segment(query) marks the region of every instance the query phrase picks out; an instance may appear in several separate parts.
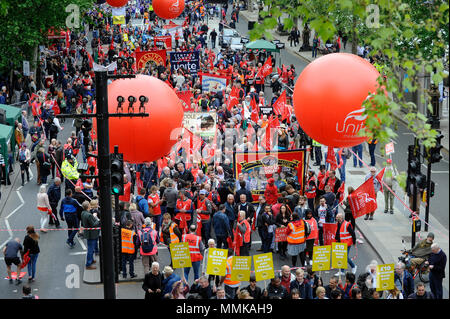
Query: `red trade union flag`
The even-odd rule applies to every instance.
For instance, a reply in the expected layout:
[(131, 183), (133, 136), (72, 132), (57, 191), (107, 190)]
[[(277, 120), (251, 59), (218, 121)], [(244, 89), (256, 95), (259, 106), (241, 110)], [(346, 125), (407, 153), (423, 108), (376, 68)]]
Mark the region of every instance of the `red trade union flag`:
[(227, 108), (230, 112), (232, 108), (239, 103), (239, 92), (237, 87), (233, 86), (233, 87), (227, 100)]
[(335, 170), (338, 167), (335, 154), (333, 147), (328, 146), (328, 148), (326, 162), (330, 164), (331, 166), (331, 170)]
[(274, 117), (271, 113), (271, 115), (268, 122), (268, 128), (278, 128), (280, 125), (279, 121), (277, 116)]
[(270, 55), (255, 77), (260, 77), (264, 78), (271, 74), (273, 69), (272, 68), (272, 60)]
[(352, 211), (353, 216), (355, 219), (362, 216), (375, 211), (377, 208), (377, 204), (374, 186), (373, 181), (373, 177), (371, 177), (356, 189), (353, 193), (348, 196), (350, 207)]
[(376, 175), (376, 179), (379, 181), (380, 185), (380, 192), (383, 192), (383, 186), (382, 181), (385, 171), (385, 167)]
[(188, 91), (177, 91), (176, 93), (180, 100), (181, 100), (184, 111), (193, 112), (194, 110), (191, 105), (191, 97), (193, 97), (193, 93), (191, 91), (187, 90)]
[(330, 245), (337, 240), (335, 240), (335, 236), (337, 229), (337, 224), (335, 223), (323, 223), (323, 235), (324, 245)]
[(273, 105), (273, 110), (276, 115), (284, 115), (286, 106), (286, 90), (283, 91), (283, 92)]
[(345, 182), (342, 182), (341, 185), (338, 190), (337, 193), (340, 194), (340, 198), (339, 203), (340, 204), (343, 202), (344, 198), (345, 186)]
[(250, 104), (251, 108), (251, 120), (256, 123), (259, 119), (259, 109), (254, 98), (255, 97), (253, 97)]
[(158, 178), (160, 177), (163, 169), (165, 167), (168, 165), (168, 161), (166, 157), (164, 156), (157, 160), (158, 172)]

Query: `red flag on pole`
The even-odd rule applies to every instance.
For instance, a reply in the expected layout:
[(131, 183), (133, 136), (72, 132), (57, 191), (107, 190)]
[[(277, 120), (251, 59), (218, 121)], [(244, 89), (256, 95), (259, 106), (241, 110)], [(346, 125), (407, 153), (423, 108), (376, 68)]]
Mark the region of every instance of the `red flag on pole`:
[(385, 167), (376, 175), (376, 179), (379, 181), (380, 185), (380, 192), (383, 192), (383, 186), (382, 181), (385, 171), (386, 168)]
[(373, 181), (373, 177), (371, 177), (361, 185), (353, 192), (348, 197), (353, 216), (355, 219), (362, 216), (375, 211), (377, 207), (377, 203), (376, 199), (374, 186)]
[(286, 106), (286, 90), (284, 90), (280, 96), (275, 102), (273, 105), (273, 110), (276, 115), (284, 115)]
[(339, 200), (339, 204), (341, 204), (344, 200), (345, 184), (345, 182), (342, 182), (341, 185), (338, 190), (337, 193), (340, 194)]
[(250, 104), (251, 108), (251, 120), (256, 123), (259, 119), (259, 109), (254, 98), (255, 97), (253, 97)]
[(338, 167), (335, 154), (333, 147), (328, 146), (328, 148), (326, 162), (330, 164), (331, 166), (331, 170), (335, 170)]
[(255, 77), (255, 78), (258, 77), (264, 78), (271, 74), (273, 69), (272, 68), (272, 60), (270, 55), (264, 64), (258, 72)]
[(232, 108), (239, 103), (239, 92), (237, 87), (233, 86), (233, 87), (227, 100), (227, 108), (230, 112)]

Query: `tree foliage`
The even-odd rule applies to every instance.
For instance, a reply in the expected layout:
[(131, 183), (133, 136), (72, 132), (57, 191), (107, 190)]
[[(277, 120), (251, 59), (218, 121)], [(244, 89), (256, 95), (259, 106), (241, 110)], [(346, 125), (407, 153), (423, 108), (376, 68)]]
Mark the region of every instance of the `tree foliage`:
[(0, 0), (0, 17), (3, 21), (0, 25), (0, 71), (8, 71), (15, 68), (20, 68), (24, 59), (33, 62), (33, 55), (34, 51), (38, 45), (46, 43), (48, 30), (53, 27), (56, 30), (66, 30), (66, 19), (70, 13), (66, 12), (66, 7), (70, 4), (78, 5), (80, 9), (80, 13), (84, 10), (92, 6), (95, 0), (19, 0)]
[[(429, 75), (434, 83), (438, 84), (446, 75), (444, 71), (444, 60), (449, 56), (444, 56), (448, 49), (449, 7), (447, 0), (379, 0), (374, 2), (367, 0), (330, 0), (326, 1), (308, 0), (264, 0), (265, 4), (269, 7), (264, 23), (258, 24), (250, 34), (251, 40), (266, 35), (268, 27), (272, 24), (274, 19), (285, 13), (290, 17), (284, 20), (285, 28), (293, 28), (292, 18), (299, 18), (304, 22), (308, 22), (311, 28), (325, 41), (336, 35), (339, 30), (347, 33), (349, 40), (354, 40), (361, 44), (369, 45), (372, 49), (371, 54), (382, 67), (382, 75), (379, 79), (380, 89), (372, 98), (364, 103), (367, 116), (366, 129), (362, 134), (372, 138), (377, 138), (383, 145), (396, 136), (394, 114), (402, 110), (410, 128), (427, 148), (434, 145), (437, 133), (427, 122), (427, 117), (419, 111), (417, 105), (406, 100), (405, 89), (419, 94), (420, 100), (430, 108), (428, 93), (421, 80), (424, 75)], [(373, 3), (378, 7), (378, 17), (368, 8)], [(374, 18), (380, 23), (375, 28), (371, 22)]]

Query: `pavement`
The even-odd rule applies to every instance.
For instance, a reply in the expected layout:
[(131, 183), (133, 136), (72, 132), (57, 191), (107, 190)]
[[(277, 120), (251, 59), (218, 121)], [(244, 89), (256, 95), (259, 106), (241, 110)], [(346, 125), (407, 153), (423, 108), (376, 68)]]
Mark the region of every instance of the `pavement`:
[[(393, 215), (383, 213), (384, 209), (384, 195), (379, 193), (377, 196), (377, 201), (378, 207), (373, 220), (365, 220), (359, 217), (356, 221), (356, 227), (362, 234), (377, 253), (383, 263), (396, 263), (403, 247), (402, 240), (404, 240), (406, 247), (410, 249), (412, 232), (412, 223), (409, 217), (410, 211), (403, 207), (397, 199)], [(435, 240), (444, 251), (447, 256), (449, 256), (449, 225), (444, 225), (440, 223), (430, 213), (429, 226), (429, 231), (435, 232)], [(364, 178), (369, 172), (368, 167), (358, 168), (353, 168), (352, 163), (352, 159), (350, 159), (346, 168), (346, 187), (353, 186), (355, 189), (364, 182)], [(281, 36), (275, 30), (269, 31), (273, 38), (285, 43), (285, 49), (293, 54), (310, 63), (321, 56), (319, 52), (316, 58), (312, 58), (312, 51), (307, 51), (299, 52), (296, 47), (291, 47), (287, 36)], [(441, 130), (444, 137), (441, 144), (444, 146), (443, 152), (449, 153), (448, 110), (448, 96), (444, 101), (443, 106), (444, 108), (441, 120)], [(443, 282), (444, 290), (444, 298), (449, 298), (449, 264), (447, 261), (446, 270), (446, 277)], [(256, 11), (252, 13), (247, 11), (241, 11), (241, 16), (250, 21), (257, 21), (258, 13)], [(427, 232), (421, 230), (417, 235), (416, 243), (421, 239), (425, 239)], [(341, 52), (351, 53), (351, 46), (348, 42), (347, 45)], [(406, 124), (401, 114), (395, 114), (396, 118), (401, 122)], [(365, 148), (363, 158), (370, 158), (367, 147)], [(406, 198), (402, 191), (396, 191), (400, 198)], [(379, 160), (377, 167), (378, 171), (383, 168)], [(301, 35), (303, 30), (300, 26), (299, 30)], [(314, 35), (311, 31), (311, 42)], [(422, 219), (422, 230), (424, 229), (424, 224)]]

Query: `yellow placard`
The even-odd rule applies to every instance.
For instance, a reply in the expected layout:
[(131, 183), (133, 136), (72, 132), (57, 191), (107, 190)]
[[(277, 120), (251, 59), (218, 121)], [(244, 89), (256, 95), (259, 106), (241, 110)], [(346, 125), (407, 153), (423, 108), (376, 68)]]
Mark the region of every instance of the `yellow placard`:
[(226, 272), (226, 265), (228, 254), (228, 250), (226, 249), (209, 248), (208, 256), (206, 273), (210, 275), (216, 275), (225, 276)]
[(172, 260), (173, 268), (179, 268), (192, 267), (191, 259), (190, 257), (189, 244), (187, 243), (184, 242), (180, 243), (176, 243), (170, 244), (170, 251)]
[(251, 268), (252, 258), (251, 256), (233, 256), (231, 274), (231, 280), (234, 281), (249, 281), (250, 279)]
[(113, 23), (114, 25), (121, 24), (126, 24), (126, 21), (125, 16), (113, 16)]
[(332, 268), (347, 269), (348, 266), (347, 261), (347, 245), (348, 244), (344, 243), (333, 242), (332, 245)]
[(128, 42), (129, 38), (128, 40), (128, 36), (125, 32), (123, 35), (123, 40), (124, 42)]
[(259, 281), (271, 279), (275, 277), (274, 273), (273, 262), (273, 258), (272, 253), (268, 253), (264, 254), (254, 255), (253, 258), (254, 263), (255, 267), (255, 271), (256, 281)]
[(313, 259), (312, 270), (315, 271), (319, 271), (330, 270), (331, 245), (326, 245), (328, 246), (314, 246), (313, 251)]
[(395, 275), (394, 270), (395, 265), (393, 264), (385, 264), (381, 265), (377, 265), (376, 282), (376, 291), (390, 290), (394, 288), (395, 287), (394, 278)]

